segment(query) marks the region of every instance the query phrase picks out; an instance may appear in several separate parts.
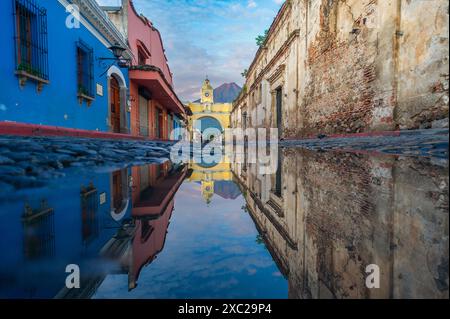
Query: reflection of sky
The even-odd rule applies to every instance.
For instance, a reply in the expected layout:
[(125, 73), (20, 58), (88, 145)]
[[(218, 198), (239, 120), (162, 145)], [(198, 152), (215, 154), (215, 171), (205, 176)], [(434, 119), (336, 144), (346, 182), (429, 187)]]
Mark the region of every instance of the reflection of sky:
[[(255, 38), (270, 26), (283, 0), (133, 0), (137, 11), (147, 16), (161, 32), (171, 69), (174, 74), (175, 89), (182, 99), (192, 101), (199, 98), (200, 85), (207, 73), (214, 87), (233, 81), (242, 86), (243, 82), (241, 74), (250, 64), (257, 49)], [(100, 4), (117, 5), (121, 0), (97, 0)]]
[(281, 275), (264, 246), (256, 243), (257, 232), (251, 218), (240, 208), (245, 204), (242, 195), (235, 200), (226, 200), (216, 195), (208, 206), (202, 199), (199, 187), (196, 183), (184, 183), (175, 197), (175, 206), (164, 249), (153, 263), (142, 270), (136, 289), (127, 293), (128, 280), (126, 275), (108, 275), (96, 293), (95, 298), (237, 298), (287, 298), (287, 282)]

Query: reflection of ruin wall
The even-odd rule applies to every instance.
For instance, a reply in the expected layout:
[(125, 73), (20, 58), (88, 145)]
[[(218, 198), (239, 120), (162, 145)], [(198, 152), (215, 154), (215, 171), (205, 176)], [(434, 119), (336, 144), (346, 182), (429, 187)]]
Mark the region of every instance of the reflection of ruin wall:
[[(444, 212), (448, 204), (448, 174), (443, 167), (433, 166), (431, 174), (411, 159), (396, 160), (391, 157), (370, 157), (363, 155), (348, 154), (316, 153), (304, 150), (283, 150), (283, 204), (284, 218), (271, 214), (266, 202), (257, 203), (260, 193), (257, 180), (263, 178), (249, 167), (244, 179), (235, 171), (240, 180), (248, 189), (245, 194), (253, 218), (263, 233), (269, 247), (286, 270), (289, 281), (290, 298), (370, 298), (443, 297), (448, 296), (448, 272), (445, 267), (448, 257), (448, 215)], [(370, 264), (377, 264), (381, 271), (381, 289), (367, 289), (365, 285), (365, 267)]]
[(368, 290), (365, 286), (365, 267), (370, 264), (376, 264), (380, 266), (383, 278), (389, 278), (390, 243), (389, 208), (392, 202), (391, 194), (392, 182), (390, 175), (392, 160), (383, 161), (347, 154), (334, 155), (330, 153), (325, 154), (305, 152), (300, 152), (300, 169), (297, 177), (299, 192), (299, 213), (305, 222), (301, 229), (305, 234), (300, 246), (305, 250), (305, 268), (306, 292), (314, 298), (333, 296), (340, 298), (389, 297), (389, 280), (382, 280), (380, 289)]
[[(393, 176), (395, 180), (395, 194), (396, 198), (394, 210), (395, 214), (394, 227), (394, 248), (393, 280), (395, 280), (395, 296), (413, 297), (419, 295), (441, 297), (448, 296), (448, 233), (449, 229), (448, 218), (448, 206), (449, 202), (448, 193), (448, 168), (435, 167), (431, 170), (418, 162), (403, 160), (396, 165)], [(413, 268), (418, 265), (422, 267)]]

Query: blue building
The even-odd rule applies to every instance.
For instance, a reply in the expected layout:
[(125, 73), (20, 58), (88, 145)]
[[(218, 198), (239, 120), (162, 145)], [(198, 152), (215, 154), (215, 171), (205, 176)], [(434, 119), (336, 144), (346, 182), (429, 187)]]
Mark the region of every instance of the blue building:
[[(126, 68), (120, 68), (117, 58), (120, 48), (126, 48), (127, 42), (94, 0), (0, 0), (0, 16), (2, 23), (2, 30), (0, 40), (3, 45), (0, 67), (0, 126), (4, 121), (119, 133), (129, 133), (130, 122), (128, 96), (128, 72)], [(130, 59), (130, 52), (127, 48), (122, 54), (123, 59)]]

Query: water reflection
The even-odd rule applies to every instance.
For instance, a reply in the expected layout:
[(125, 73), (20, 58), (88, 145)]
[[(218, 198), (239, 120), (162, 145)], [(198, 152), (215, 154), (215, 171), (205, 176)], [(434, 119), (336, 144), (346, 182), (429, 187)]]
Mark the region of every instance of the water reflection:
[[(1, 263), (0, 278), (0, 298), (88, 298), (93, 295), (109, 272), (126, 273), (129, 277), (129, 289), (135, 288), (141, 268), (149, 264), (162, 249), (173, 207), (173, 196), (184, 178), (187, 169), (180, 167), (174, 167), (169, 163), (158, 165), (151, 165), (139, 168), (125, 169), (106, 174), (80, 173), (68, 173), (67, 178), (56, 180), (45, 188), (20, 191), (10, 198), (2, 198), (0, 220), (1, 245), (4, 252), (0, 258)], [(81, 289), (65, 289), (66, 266), (73, 263), (79, 265), (81, 270)], [(144, 176), (147, 171), (147, 180), (139, 178)], [(129, 202), (135, 199), (133, 207)], [(133, 180), (138, 182), (133, 187)], [(22, 245), (24, 249), (17, 249)]]
[[(290, 298), (448, 298), (448, 162), (438, 162), (408, 158), (371, 156), (347, 153), (315, 152), (299, 149), (285, 149), (280, 152), (283, 159), (277, 173), (272, 175), (257, 175), (258, 164), (233, 165), (234, 176), (243, 190), (249, 211), (280, 270), (288, 278)], [(381, 269), (380, 289), (368, 289), (365, 283), (366, 265), (377, 264)]]
[(25, 259), (30, 260), (40, 259), (46, 257), (53, 257), (55, 250), (54, 209), (48, 207), (48, 206), (45, 200), (43, 200), (38, 208), (34, 209), (26, 203), (24, 214), (22, 218), (23, 228), (24, 255)]
[[(166, 174), (165, 166), (133, 168), (133, 208), (132, 213), (136, 226), (131, 257), (133, 266), (128, 275), (110, 273), (96, 291), (94, 298), (287, 298), (287, 282), (277, 268), (263, 242), (259, 240), (258, 232), (251, 218), (243, 209), (245, 203), (238, 186), (234, 181), (230, 163), (221, 162), (205, 165), (192, 162), (171, 170), (171, 174)], [(126, 295), (122, 292), (126, 281), (131, 289)], [(137, 288), (135, 278), (139, 277)]]
[[(118, 211), (113, 209), (115, 200), (114, 193), (110, 191), (112, 185), (112, 174), (93, 174), (71, 174), (67, 179), (55, 180), (45, 188), (18, 191), (3, 197), (0, 201), (0, 244), (3, 252), (0, 258), (0, 297), (17, 298), (51, 298), (58, 294), (65, 295), (61, 290), (65, 285), (65, 269), (68, 264), (88, 265), (95, 277), (105, 271), (107, 264), (100, 259), (99, 252), (105, 244), (121, 226), (113, 217)], [(82, 282), (91, 280), (91, 274), (82, 273)], [(127, 178), (127, 170), (118, 172)], [(121, 198), (128, 198), (127, 188)], [(83, 296), (90, 293), (77, 291)], [(125, 207), (123, 215), (129, 213)]]
[(171, 167), (173, 166), (168, 162), (164, 164), (136, 167), (132, 169), (133, 181), (133, 203), (132, 215), (135, 221), (135, 233), (132, 241), (129, 261), (130, 261), (128, 280), (129, 290), (136, 288), (139, 275), (143, 267), (150, 264), (163, 249), (166, 240), (166, 236), (171, 216), (174, 209), (174, 196), (185, 177), (187, 170), (186, 166)]
[[(176, 165), (169, 162), (129, 168), (103, 173), (91, 171), (68, 172), (66, 178), (53, 181), (44, 188), (18, 191), (0, 199), (0, 297), (9, 298), (308, 298), (448, 298), (448, 161), (327, 152), (315, 152), (299, 149), (281, 149), (279, 155), (281, 164), (273, 175), (261, 175), (257, 163), (231, 164), (226, 160), (220, 163)], [(67, 264), (78, 264), (81, 270), (81, 289), (66, 289)], [(365, 267), (370, 264), (379, 265), (381, 272), (380, 289), (367, 289)]]
[(215, 194), (225, 199), (235, 199), (241, 194), (239, 189), (234, 182), (230, 161), (225, 159), (219, 163), (213, 163), (206, 165), (203, 163), (196, 163), (193, 161), (189, 163), (189, 169), (190, 173), (187, 179), (188, 182), (193, 182), (201, 184), (201, 193), (204, 201), (209, 205), (212, 201)]

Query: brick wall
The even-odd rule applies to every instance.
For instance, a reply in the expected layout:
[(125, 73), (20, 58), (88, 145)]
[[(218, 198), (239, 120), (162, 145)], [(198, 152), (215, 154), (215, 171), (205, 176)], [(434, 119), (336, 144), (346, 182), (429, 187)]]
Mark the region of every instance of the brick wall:
[[(287, 2), (272, 26), (266, 45), (260, 50), (250, 68), (246, 85), (247, 91), (235, 105), (234, 112), (238, 114), (243, 105), (252, 105), (251, 97), (262, 81), (272, 81), (263, 95), (272, 94), (276, 86), (283, 86), (283, 138), (296, 138), (320, 134), (369, 132), (386, 130), (428, 128), (439, 120), (448, 118), (448, 2), (443, 0), (420, 1), (388, 0), (383, 1), (371, 0), (318, 0), (314, 1), (292, 0)], [(275, 110), (273, 98), (261, 106), (266, 111), (264, 126), (274, 126)], [(283, 70), (277, 80), (273, 79), (281, 66)], [(297, 31), (298, 37), (289, 37)]]

